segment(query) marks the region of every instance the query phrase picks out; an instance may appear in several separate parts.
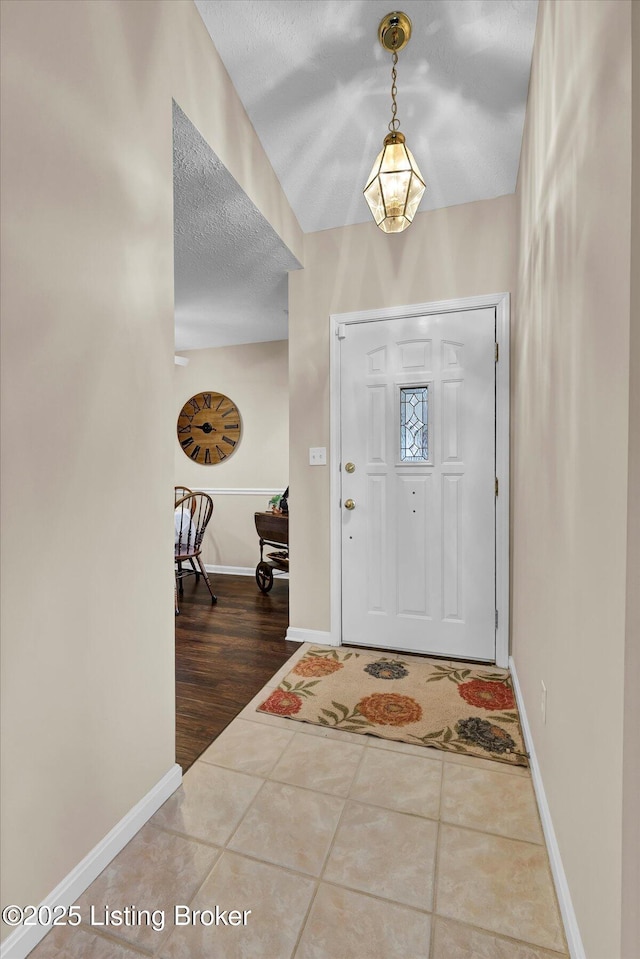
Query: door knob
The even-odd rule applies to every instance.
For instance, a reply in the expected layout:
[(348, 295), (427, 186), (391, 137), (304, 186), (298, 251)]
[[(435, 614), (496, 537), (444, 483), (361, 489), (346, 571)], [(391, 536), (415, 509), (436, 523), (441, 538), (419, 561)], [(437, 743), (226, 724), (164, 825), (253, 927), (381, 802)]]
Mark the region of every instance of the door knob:
[(351, 474), (356, 471), (355, 470), (355, 466), (353, 463), (349, 462), (345, 465), (345, 471), (350, 474)]
[(347, 510), (352, 510), (354, 509), (356, 504), (355, 503), (353, 499), (350, 498), (346, 500), (344, 505)]

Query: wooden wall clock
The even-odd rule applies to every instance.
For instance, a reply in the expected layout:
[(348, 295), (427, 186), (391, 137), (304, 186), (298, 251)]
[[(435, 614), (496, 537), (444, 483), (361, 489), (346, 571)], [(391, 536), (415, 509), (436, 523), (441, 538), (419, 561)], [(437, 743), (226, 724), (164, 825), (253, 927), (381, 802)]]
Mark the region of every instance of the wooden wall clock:
[(238, 448), (242, 432), (242, 423), (238, 408), (226, 395), (216, 392), (201, 392), (190, 398), (185, 404), (180, 412), (177, 422), (177, 432), (178, 440), (185, 454), (192, 460), (202, 465), (215, 465), (229, 458)]

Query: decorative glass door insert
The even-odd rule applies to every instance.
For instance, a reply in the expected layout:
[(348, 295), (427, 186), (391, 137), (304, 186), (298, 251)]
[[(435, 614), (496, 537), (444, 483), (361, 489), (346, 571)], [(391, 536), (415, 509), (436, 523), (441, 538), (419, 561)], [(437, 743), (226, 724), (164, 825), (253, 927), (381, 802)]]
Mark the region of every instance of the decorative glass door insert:
[(428, 420), (428, 386), (414, 386), (410, 387), (401, 387), (399, 391), (400, 403), (400, 461), (404, 463), (427, 463), (429, 459)]

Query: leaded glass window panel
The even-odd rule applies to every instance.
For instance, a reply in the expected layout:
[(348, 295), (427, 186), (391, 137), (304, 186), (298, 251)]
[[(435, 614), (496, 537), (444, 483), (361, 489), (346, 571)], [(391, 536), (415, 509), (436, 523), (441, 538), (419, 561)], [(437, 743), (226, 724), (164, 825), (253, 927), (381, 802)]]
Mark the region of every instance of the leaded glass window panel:
[(411, 463), (420, 463), (427, 462), (429, 458), (428, 441), (428, 386), (400, 388), (400, 458), (402, 462)]

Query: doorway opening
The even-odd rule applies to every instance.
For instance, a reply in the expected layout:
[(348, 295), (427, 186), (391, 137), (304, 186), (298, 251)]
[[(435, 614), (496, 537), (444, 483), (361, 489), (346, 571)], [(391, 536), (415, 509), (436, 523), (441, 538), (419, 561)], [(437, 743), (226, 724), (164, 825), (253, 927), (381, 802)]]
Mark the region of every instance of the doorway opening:
[[(178, 762), (189, 765), (280, 667), (273, 630), (278, 632), (283, 663), (298, 646), (285, 640), (288, 618), (288, 583), (277, 578), (272, 591), (265, 597), (254, 578), (260, 550), (254, 516), (288, 488), (288, 273), (301, 265), (178, 105), (173, 103), (175, 349), (178, 353), (174, 387), (176, 425), (174, 484), (210, 495), (214, 512), (203, 537), (202, 558), (218, 601), (213, 607), (207, 590), (191, 576), (185, 579), (176, 619), (176, 647)], [(194, 421), (179, 420), (179, 413), (195, 396), (211, 397), (215, 392), (229, 399), (234, 419), (223, 420), (226, 428), (218, 443), (204, 441), (220, 435), (213, 413)], [(180, 445), (178, 431), (200, 429), (194, 441), (187, 436)], [(218, 413), (224, 419), (227, 406)]]

